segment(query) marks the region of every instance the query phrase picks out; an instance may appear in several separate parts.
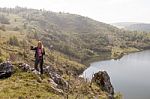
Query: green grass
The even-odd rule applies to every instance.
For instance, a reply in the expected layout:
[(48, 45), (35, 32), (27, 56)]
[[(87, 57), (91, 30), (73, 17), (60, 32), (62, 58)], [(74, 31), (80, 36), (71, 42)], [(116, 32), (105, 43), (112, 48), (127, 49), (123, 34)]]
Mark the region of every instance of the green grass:
[[(76, 99), (76, 97), (78, 97), (77, 99), (93, 99), (94, 97), (98, 97), (98, 99), (107, 99), (107, 93), (102, 91), (101, 90), (99, 87), (94, 84), (93, 83), (91, 88), (90, 85), (89, 87), (90, 83), (78, 78), (74, 78), (74, 76), (63, 75), (65, 76), (63, 78), (67, 79), (65, 80), (68, 81), (69, 79), (69, 89), (65, 90), (63, 95), (58, 93), (54, 92), (52, 88), (52, 84), (47, 80), (50, 78), (45, 75), (42, 77), (42, 81), (40, 78), (41, 77), (30, 72), (23, 72), (17, 68), (15, 66), (15, 72), (11, 77), (3, 79), (0, 79), (0, 98), (3, 99), (9, 99), (7, 98), (14, 99), (28, 99), (26, 98), (33, 99), (66, 99), (67, 95), (69, 98), (70, 99)], [(121, 99), (121, 94), (116, 94), (115, 96), (116, 98), (114, 99)]]
[(114, 47), (113, 46), (111, 53), (111, 58), (118, 59), (116, 58), (120, 58), (124, 55), (129, 53), (141, 51), (139, 49), (131, 47), (126, 48)]
[(8, 98), (15, 99), (21, 97), (22, 97), (22, 99), (30, 98), (30, 99), (34, 98), (47, 99), (49, 97), (50, 97), (54, 99), (58, 99), (62, 96), (56, 95), (56, 94), (52, 92), (51, 85), (47, 80), (49, 78), (45, 78), (42, 82), (38, 82), (39, 77), (36, 75), (31, 73), (25, 72), (21, 72), (20, 71), (16, 72), (16, 73), (12, 75), (12, 77), (5, 79), (1, 79), (0, 82), (0, 98)]

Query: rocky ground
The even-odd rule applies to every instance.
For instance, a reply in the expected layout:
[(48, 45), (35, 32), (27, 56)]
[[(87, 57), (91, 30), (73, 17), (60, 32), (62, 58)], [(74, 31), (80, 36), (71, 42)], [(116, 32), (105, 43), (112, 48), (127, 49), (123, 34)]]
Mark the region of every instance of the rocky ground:
[(66, 75), (61, 75), (51, 66), (46, 66), (44, 69), (44, 75), (39, 75), (41, 74), (29, 65), (25, 63), (21, 63), (13, 65), (9, 61), (0, 64), (0, 91), (0, 98), (7, 99), (7, 98), (16, 99), (16, 98), (21, 99), (30, 99), (34, 98), (49, 99), (95, 99), (119, 99), (121, 98), (119, 94), (115, 94), (114, 96), (114, 91), (113, 87), (110, 82), (109, 76), (107, 72), (101, 71), (94, 75), (92, 82), (92, 85), (91, 83), (86, 81), (82, 78), (79, 78), (77, 75), (76, 77), (70, 74)]

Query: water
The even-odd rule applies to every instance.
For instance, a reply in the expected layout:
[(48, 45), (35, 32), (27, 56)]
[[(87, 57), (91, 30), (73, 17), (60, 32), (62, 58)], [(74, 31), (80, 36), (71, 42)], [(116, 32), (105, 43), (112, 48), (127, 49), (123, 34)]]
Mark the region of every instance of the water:
[(121, 92), (123, 95), (124, 99), (150, 99), (150, 50), (146, 51), (134, 53), (127, 55), (123, 56), (121, 59), (117, 60), (112, 60), (96, 62), (90, 64), (90, 67), (85, 70), (83, 74), (85, 78), (91, 79), (92, 75), (100, 70), (106, 70), (110, 76), (113, 87), (114, 85), (115, 91), (116, 92)]

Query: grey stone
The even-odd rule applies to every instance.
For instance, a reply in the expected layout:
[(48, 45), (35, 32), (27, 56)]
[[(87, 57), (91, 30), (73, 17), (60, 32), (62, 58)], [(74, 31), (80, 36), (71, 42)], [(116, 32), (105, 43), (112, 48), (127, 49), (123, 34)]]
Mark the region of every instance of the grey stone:
[(10, 61), (5, 61), (7, 62), (0, 63), (0, 78), (10, 77), (12, 75), (13, 71), (13, 66)]
[(94, 82), (103, 90), (101, 91), (103, 91), (107, 92), (109, 95), (108, 94), (109, 98), (110, 99), (115, 99), (113, 97), (114, 93), (114, 89), (110, 81), (110, 78), (107, 72), (105, 71), (100, 71), (96, 73), (95, 73), (91, 81), (91, 85), (93, 81)]

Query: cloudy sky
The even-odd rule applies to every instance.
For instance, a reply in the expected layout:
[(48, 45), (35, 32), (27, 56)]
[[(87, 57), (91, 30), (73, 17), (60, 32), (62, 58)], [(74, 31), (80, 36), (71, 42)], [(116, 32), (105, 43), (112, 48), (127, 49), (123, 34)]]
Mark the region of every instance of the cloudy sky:
[(78, 14), (92, 18), (99, 21), (107, 23), (122, 22), (141, 22), (150, 23), (150, 0), (0, 0), (0, 7), (13, 7), (18, 6), (31, 8), (40, 9), (51, 10), (49, 11), (59, 12), (59, 11), (68, 13)]

